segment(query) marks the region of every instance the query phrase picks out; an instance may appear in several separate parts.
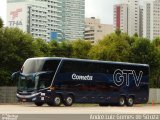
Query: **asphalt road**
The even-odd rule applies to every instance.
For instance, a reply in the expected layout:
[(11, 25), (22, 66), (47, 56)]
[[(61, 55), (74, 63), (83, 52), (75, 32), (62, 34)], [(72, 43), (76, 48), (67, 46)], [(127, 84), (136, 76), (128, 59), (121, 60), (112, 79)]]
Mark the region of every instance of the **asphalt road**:
[(101, 107), (97, 105), (75, 105), (71, 107), (63, 107), (65, 106), (57, 107), (48, 107), (47, 105), (41, 106), (43, 107), (38, 107), (33, 104), (21, 104), (19, 105), (0, 105), (0, 114), (160, 114), (160, 105), (153, 105), (155, 106), (149, 105), (136, 105), (132, 107), (125, 107), (127, 106), (121, 107), (113, 106)]

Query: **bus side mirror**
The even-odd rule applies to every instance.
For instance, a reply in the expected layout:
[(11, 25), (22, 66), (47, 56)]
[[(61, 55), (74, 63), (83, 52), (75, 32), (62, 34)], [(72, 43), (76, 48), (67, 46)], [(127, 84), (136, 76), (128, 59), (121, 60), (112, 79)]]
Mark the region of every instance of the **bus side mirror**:
[(18, 78), (20, 74), (20, 71), (16, 72), (14, 72), (11, 76), (12, 81), (16, 82), (17, 80), (18, 82)]

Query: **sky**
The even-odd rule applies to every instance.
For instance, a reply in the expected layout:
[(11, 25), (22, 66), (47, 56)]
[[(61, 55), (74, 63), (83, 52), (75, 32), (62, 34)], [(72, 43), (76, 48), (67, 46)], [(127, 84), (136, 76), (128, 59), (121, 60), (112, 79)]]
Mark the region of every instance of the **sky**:
[(119, 0), (86, 0), (85, 4), (86, 4), (85, 12), (85, 16), (88, 17), (95, 17), (101, 19), (101, 22), (107, 24), (113, 24), (113, 5), (117, 3), (115, 2)]
[[(113, 24), (113, 6), (116, 2), (118, 0), (85, 0), (85, 16), (88, 17), (95, 17), (101, 19), (101, 22), (105, 24)], [(3, 20), (6, 25), (6, 21), (7, 17), (6, 14), (7, 8), (6, 1), (8, 0), (1, 0), (0, 3), (0, 16)]]

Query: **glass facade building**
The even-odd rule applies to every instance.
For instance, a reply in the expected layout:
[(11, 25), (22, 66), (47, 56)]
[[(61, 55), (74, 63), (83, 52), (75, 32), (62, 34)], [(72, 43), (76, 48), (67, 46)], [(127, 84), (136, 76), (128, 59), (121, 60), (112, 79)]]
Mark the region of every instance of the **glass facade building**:
[[(85, 16), (85, 0), (8, 0), (7, 19), (7, 26), (10, 27), (17, 27), (28, 33), (32, 34), (34, 38), (41, 38), (45, 40), (45, 41), (49, 41), (52, 40), (53, 33), (58, 35), (56, 39), (54, 36), (54, 39), (61, 40), (65, 39), (70, 40), (79, 39), (83, 39), (84, 37), (83, 32), (84, 34), (84, 30), (85, 22), (84, 24)], [(18, 13), (18, 17), (17, 15), (13, 21), (11, 13)], [(19, 23), (19, 22), (23, 24), (12, 24), (10, 23), (14, 23)], [(21, 11), (16, 11), (21, 8)]]
[(62, 19), (63, 25), (62, 23), (63, 30), (64, 35), (65, 33), (65, 39), (69, 40), (82, 39), (84, 38), (85, 22), (85, 0), (62, 0), (63, 5), (62, 10)]

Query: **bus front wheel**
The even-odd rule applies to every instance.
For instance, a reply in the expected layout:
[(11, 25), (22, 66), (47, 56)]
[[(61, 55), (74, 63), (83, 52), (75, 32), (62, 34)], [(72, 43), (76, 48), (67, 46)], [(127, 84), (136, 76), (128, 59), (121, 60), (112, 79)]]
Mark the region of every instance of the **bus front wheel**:
[(41, 106), (45, 103), (41, 102), (35, 102), (35, 105), (37, 106)]
[(64, 105), (67, 106), (72, 106), (73, 102), (74, 104), (74, 99), (73, 95), (69, 95), (65, 98), (64, 103)]

